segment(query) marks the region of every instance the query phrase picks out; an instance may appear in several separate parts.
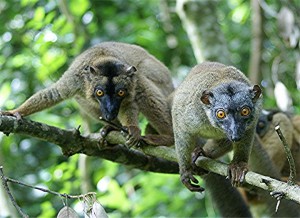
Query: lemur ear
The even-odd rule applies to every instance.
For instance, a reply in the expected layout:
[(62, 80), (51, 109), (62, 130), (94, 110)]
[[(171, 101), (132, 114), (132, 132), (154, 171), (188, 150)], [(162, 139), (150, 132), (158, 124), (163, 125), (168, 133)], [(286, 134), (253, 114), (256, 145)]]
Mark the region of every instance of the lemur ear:
[(252, 92), (252, 101), (255, 103), (258, 99), (260, 96), (262, 92), (262, 91), (259, 85), (254, 85), (251, 91), (250, 89), (251, 94)]
[(84, 71), (87, 72), (94, 74), (95, 74), (97, 70), (96, 69), (94, 66), (88, 65), (86, 67), (85, 65)]
[(130, 66), (126, 69), (126, 73), (130, 74), (128, 75), (133, 75), (133, 73), (137, 71), (136, 67), (134, 66)]
[(207, 105), (211, 104), (210, 99), (211, 98), (213, 97), (213, 93), (207, 90), (205, 90), (202, 94), (201, 99), (202, 103), (206, 104)]

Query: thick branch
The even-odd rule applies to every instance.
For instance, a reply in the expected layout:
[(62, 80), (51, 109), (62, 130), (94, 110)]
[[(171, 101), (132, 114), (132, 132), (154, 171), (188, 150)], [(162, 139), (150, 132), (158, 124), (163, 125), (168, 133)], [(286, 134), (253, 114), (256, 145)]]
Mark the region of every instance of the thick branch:
[[(178, 164), (173, 161), (169, 161), (158, 157), (147, 155), (140, 151), (133, 149), (129, 149), (123, 145), (125, 140), (121, 133), (113, 131), (106, 137), (107, 143), (114, 146), (106, 146), (99, 143), (101, 136), (100, 134), (92, 134), (85, 136), (81, 135), (79, 129), (69, 130), (63, 130), (55, 127), (25, 119), (21, 119), (19, 120), (14, 117), (8, 116), (0, 116), (0, 131), (8, 135), (14, 133), (31, 136), (49, 142), (56, 144), (60, 146), (64, 155), (69, 156), (79, 153), (83, 153), (89, 156), (97, 156), (107, 160), (131, 166), (132, 167), (148, 171), (164, 173), (178, 173)], [(149, 150), (147, 147), (145, 150)], [(157, 148), (158, 151), (161, 148)], [(176, 161), (176, 158), (172, 159)]]
[[(245, 181), (247, 184), (272, 192), (274, 191), (283, 193), (285, 198), (288, 199), (292, 200), (300, 204), (300, 186), (296, 185), (290, 185), (284, 182), (279, 181), (275, 179), (255, 173), (250, 171), (246, 174)], [(204, 157), (199, 157), (196, 161), (196, 165), (200, 167), (223, 176), (227, 176), (227, 168), (228, 168), (227, 164), (222, 163), (218, 161), (212, 160), (208, 158)]]

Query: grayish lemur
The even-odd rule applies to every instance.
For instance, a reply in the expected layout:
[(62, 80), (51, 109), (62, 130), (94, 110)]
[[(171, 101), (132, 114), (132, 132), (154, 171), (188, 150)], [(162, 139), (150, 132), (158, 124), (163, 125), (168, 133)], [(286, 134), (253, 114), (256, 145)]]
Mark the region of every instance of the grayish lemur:
[(129, 133), (128, 137), (127, 144), (131, 146), (137, 145), (140, 141), (141, 137), (138, 125), (138, 116), (140, 111), (146, 117), (149, 122), (152, 132), (156, 132), (162, 136), (157, 138), (153, 135), (148, 136), (158, 144), (167, 145), (173, 145), (173, 138), (171, 114), (166, 97), (174, 90), (169, 70), (159, 61), (139, 46), (122, 43), (112, 42), (104, 42), (90, 48), (78, 56), (59, 80), (50, 86), (36, 93), (27, 100), (18, 108), (1, 113), (22, 116), (26, 116), (50, 107), (68, 98), (74, 97), (84, 111), (89, 115), (97, 119), (101, 116), (110, 121), (120, 123), (127, 128)]
[(191, 159), (191, 154), (196, 146), (196, 140), (198, 137), (214, 139), (214, 143), (209, 143), (209, 146), (204, 146), (202, 154), (212, 158), (216, 158), (233, 149), (234, 155), (228, 169), (228, 175), (233, 185), (237, 186), (244, 180), (245, 174), (248, 170), (247, 165), (254, 137), (256, 124), (261, 110), (262, 101), (261, 94), (261, 88), (257, 85), (252, 86), (244, 74), (234, 67), (212, 62), (205, 62), (194, 67), (182, 83), (175, 92), (173, 102), (172, 113), (173, 127), (176, 151), (177, 152), (180, 169), (181, 180), (186, 187), (192, 191), (203, 191), (203, 188), (196, 184), (198, 181), (193, 175), (193, 165)]

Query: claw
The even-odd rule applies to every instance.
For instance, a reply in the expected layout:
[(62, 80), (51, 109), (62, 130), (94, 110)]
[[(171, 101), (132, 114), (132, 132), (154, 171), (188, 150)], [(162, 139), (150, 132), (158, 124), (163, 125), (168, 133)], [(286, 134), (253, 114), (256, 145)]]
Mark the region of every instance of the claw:
[(245, 176), (248, 170), (247, 163), (243, 162), (238, 162), (240, 163), (231, 163), (228, 168), (227, 173), (227, 175), (229, 176), (225, 177), (230, 179), (233, 186), (235, 187), (239, 187), (244, 182), (245, 178)]
[(198, 157), (202, 156), (206, 157), (207, 156), (205, 152), (202, 147), (198, 146), (197, 146), (192, 153), (192, 168), (194, 172), (198, 175), (204, 175), (208, 173), (208, 171), (202, 168), (198, 167), (195, 163)]
[(195, 192), (202, 192), (204, 191), (204, 187), (203, 189), (200, 185), (197, 184), (199, 183), (197, 179), (193, 176), (191, 172), (187, 171), (185, 171), (185, 172), (181, 174), (181, 181), (190, 191)]
[(141, 131), (138, 126), (129, 126), (127, 127), (128, 131), (128, 134), (126, 138), (126, 145), (130, 148), (135, 146), (139, 146), (141, 143), (141, 139), (142, 139), (141, 135)]
[(102, 127), (100, 131), (101, 139), (99, 140), (99, 144), (104, 146), (108, 146), (108, 143), (106, 139), (105, 138), (109, 133), (110, 132), (117, 129), (115, 129), (115, 128), (109, 125), (104, 126), (103, 129)]
[(18, 112), (14, 112), (13, 110), (11, 111), (0, 111), (0, 115), (7, 116), (11, 116), (16, 117), (17, 120), (21, 120), (22, 119), (22, 115)]

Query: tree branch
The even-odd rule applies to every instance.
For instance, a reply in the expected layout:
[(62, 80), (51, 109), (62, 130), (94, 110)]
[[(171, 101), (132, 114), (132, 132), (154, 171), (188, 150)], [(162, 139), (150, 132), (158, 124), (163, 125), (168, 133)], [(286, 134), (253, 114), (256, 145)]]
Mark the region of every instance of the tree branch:
[[(7, 135), (14, 133), (25, 135), (37, 138), (60, 146), (64, 155), (69, 156), (79, 153), (83, 153), (89, 156), (97, 156), (102, 158), (108, 160), (143, 170), (148, 171), (164, 173), (178, 173), (178, 164), (174, 161), (169, 161), (159, 157), (151, 156), (151, 152), (147, 155), (140, 151), (133, 149), (129, 149), (121, 144), (125, 144), (125, 139), (120, 132), (113, 131), (109, 133), (106, 139), (109, 145), (108, 146), (99, 143), (101, 136), (99, 133), (91, 134), (85, 136), (81, 135), (79, 129), (69, 130), (64, 130), (45, 124), (25, 119), (20, 119), (10, 116), (0, 116), (0, 131)], [(146, 154), (152, 149), (145, 148)], [(157, 148), (157, 150), (164, 150), (164, 148)], [(172, 159), (176, 161), (176, 158)]]
[[(119, 132), (113, 131), (109, 133), (106, 139), (109, 145), (100, 144), (101, 135), (97, 133), (84, 136), (80, 134), (79, 129), (71, 130), (63, 130), (55, 127), (25, 119), (18, 120), (17, 118), (8, 116), (0, 116), (0, 131), (8, 135), (12, 133), (27, 135), (56, 144), (61, 147), (64, 154), (69, 156), (78, 153), (83, 153), (92, 156), (97, 156), (101, 158), (143, 170), (148, 171), (164, 173), (178, 173), (178, 167), (176, 155), (174, 148), (170, 147), (160, 147), (146, 146), (139, 150), (129, 149), (121, 144), (125, 144), (125, 137)], [(272, 192), (274, 191), (283, 193), (285, 198), (292, 200), (300, 204), (300, 187), (297, 185), (289, 185), (286, 183), (252, 172), (248, 172), (245, 179), (246, 183), (263, 189)], [(218, 161), (212, 160), (207, 158), (199, 157), (196, 162), (196, 165), (207, 170), (223, 176), (227, 176), (227, 165)]]
[(7, 183), (8, 183), (9, 180), (5, 177), (3, 172), (3, 168), (4, 167), (0, 166), (0, 175), (2, 182), (4, 188), (10, 199), (12, 203), (15, 207), (19, 213), (23, 218), (27, 218), (29, 217), (26, 213), (25, 214), (19, 206), (11, 193)]
[(279, 137), (282, 142), (289, 165), (290, 171), (289, 179), (288, 180), (288, 184), (293, 185), (297, 182), (295, 178), (296, 178), (296, 169), (294, 160), (289, 146), (287, 142), (280, 129), (280, 127), (278, 124), (276, 127), (275, 125), (275, 130), (277, 133)]
[[(278, 180), (249, 171), (246, 175), (245, 178), (245, 182), (250, 185), (266, 190), (270, 192), (275, 192), (273, 191), (279, 192), (283, 194), (285, 198), (296, 202), (296, 203), (300, 204), (300, 186), (296, 185), (290, 185), (285, 182), (278, 181)], [(196, 161), (196, 165), (207, 170), (223, 176), (227, 176), (227, 171), (228, 165), (205, 157), (199, 157)]]

